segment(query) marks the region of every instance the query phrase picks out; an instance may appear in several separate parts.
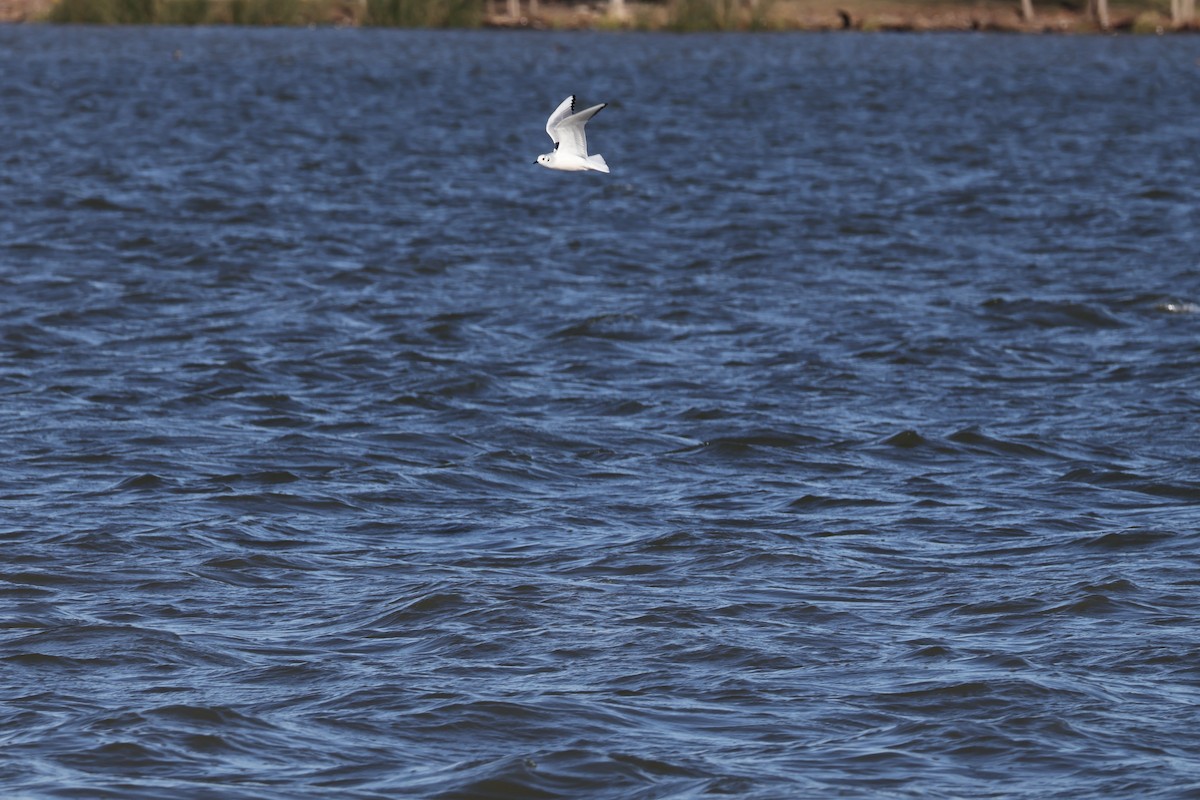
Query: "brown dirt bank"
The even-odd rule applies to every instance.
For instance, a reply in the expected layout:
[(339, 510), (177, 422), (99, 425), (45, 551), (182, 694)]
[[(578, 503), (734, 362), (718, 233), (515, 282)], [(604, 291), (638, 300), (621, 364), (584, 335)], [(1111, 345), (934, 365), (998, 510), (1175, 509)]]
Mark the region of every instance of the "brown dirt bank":
[[(481, 0), (483, 14), (478, 19), (483, 26), (545, 29), (680, 30), (742, 29), (767, 30), (964, 31), (974, 30), (1031, 33), (1096, 33), (1102, 30), (1083, 0), (1034, 1), (1034, 18), (1024, 19), (1019, 0), (774, 0), (669, 0), (653, 3), (626, 1), (556, 2), (552, 0)], [(1188, 0), (1110, 0), (1109, 30), (1147, 34), (1199, 29), (1196, 22), (1173, 24), (1171, 3)], [(285, 24), (369, 25), (368, 0), (275, 0), (274, 6), (290, 8), (291, 17), (267, 21)], [(161, 10), (159, 21), (172, 21), (171, 10), (181, 2), (202, 3), (207, 12), (189, 21), (216, 24), (240, 21), (229, 9), (272, 0), (145, 0)], [(0, 22), (44, 22), (63, 0), (0, 0)]]
[[(1086, 7), (1072, 8), (1069, 3), (1053, 2), (1041, 7), (1035, 2), (1033, 19), (1023, 19), (1018, 0), (983, 0), (976, 2), (877, 0), (761, 0), (757, 13), (746, 3), (721, 26), (730, 29), (771, 30), (958, 31), (995, 31), (1019, 33), (1098, 33), (1103, 32)], [(499, 26), (524, 26), (538, 28), (600, 28), (662, 30), (689, 29), (688, 20), (675, 18), (671, 5), (628, 3), (626, 14), (618, 19), (602, 8), (583, 6), (548, 6), (543, 2), (537, 14), (524, 13), (517, 21), (507, 13), (491, 13), (487, 24)], [(1190, 28), (1173, 25), (1168, 12), (1152, 2), (1113, 6), (1111, 12), (1109, 30), (1143, 33), (1163, 33)]]

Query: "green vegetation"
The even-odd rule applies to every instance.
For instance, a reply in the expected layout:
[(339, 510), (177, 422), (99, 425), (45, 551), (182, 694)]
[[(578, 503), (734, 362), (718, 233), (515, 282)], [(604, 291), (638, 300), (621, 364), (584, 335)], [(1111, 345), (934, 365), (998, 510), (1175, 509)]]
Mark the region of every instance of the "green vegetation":
[(669, 8), (667, 27), (678, 32), (687, 32), (721, 30), (731, 27), (736, 7), (733, 0), (673, 0)]
[(169, 9), (172, 13), (163, 15), (169, 17), (166, 23), (181, 25), (196, 25), (206, 23), (209, 19), (209, 0), (176, 0)]
[(768, 30), (780, 27), (773, 14), (776, 5), (775, 0), (757, 0), (747, 3), (736, 0), (671, 0), (667, 8), (666, 29), (680, 32), (720, 31), (733, 30)]
[(483, 5), (481, 0), (367, 0), (365, 24), (380, 26), (419, 27), (477, 27), (483, 22)]
[(1156, 12), (1151, 11), (1138, 14), (1133, 20), (1130, 27), (1130, 31), (1135, 34), (1160, 34), (1169, 28), (1169, 20)]
[(301, 24), (307, 21), (303, 13), (302, 0), (229, 0), (228, 9), (233, 23), (244, 25), (288, 25)]
[(329, 21), (332, 3), (328, 0), (61, 0), (50, 12), (49, 21), (61, 23), (107, 24), (172, 24), (189, 25), (215, 23), (266, 25), (285, 25), (304, 24)]
[(50, 20), (56, 22), (73, 22), (91, 24), (135, 23), (156, 21), (156, 0), (63, 0), (51, 13)]
[(104, 24), (177, 24), (297, 25), (334, 23), (410, 27), (477, 27), (483, 23), (483, 0), (60, 0), (50, 12), (49, 21), (59, 23)]

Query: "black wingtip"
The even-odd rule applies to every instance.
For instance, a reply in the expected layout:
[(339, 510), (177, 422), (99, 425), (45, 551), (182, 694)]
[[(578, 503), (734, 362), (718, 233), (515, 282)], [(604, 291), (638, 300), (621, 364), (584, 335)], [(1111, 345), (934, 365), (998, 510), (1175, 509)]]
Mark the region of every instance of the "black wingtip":
[(576, 110), (576, 95), (572, 94), (570, 97), (571, 103), (571, 113), (574, 114)]

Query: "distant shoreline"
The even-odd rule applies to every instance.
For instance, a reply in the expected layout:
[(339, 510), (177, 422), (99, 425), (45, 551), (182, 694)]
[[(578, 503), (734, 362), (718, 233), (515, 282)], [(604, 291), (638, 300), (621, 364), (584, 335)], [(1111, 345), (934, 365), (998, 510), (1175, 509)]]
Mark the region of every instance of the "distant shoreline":
[[(1197, 21), (1176, 22), (1153, 0), (1112, 5), (1106, 28), (1085, 8), (1073, 9), (1060, 3), (1033, 3), (1033, 17), (1025, 20), (1017, 1), (989, 0), (970, 2), (878, 0), (676, 0), (661, 3), (609, 2), (567, 4), (535, 0), (425, 0), (403, 7), (395, 0), (0, 0), (0, 23), (60, 23), (214, 25), (312, 25), (345, 27), (468, 28), (553, 30), (710, 31), (830, 31), (839, 30), (913, 32), (985, 31), (1034, 34), (1087, 34), (1108, 33), (1159, 34), (1200, 31)], [(425, 17), (412, 17), (414, 5)], [(389, 17), (388, 8), (404, 9)]]

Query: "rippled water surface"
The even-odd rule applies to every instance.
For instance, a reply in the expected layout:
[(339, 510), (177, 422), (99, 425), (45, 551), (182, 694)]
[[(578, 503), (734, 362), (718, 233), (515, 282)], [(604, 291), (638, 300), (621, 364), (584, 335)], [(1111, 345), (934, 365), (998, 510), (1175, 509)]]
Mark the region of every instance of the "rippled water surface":
[[(1200, 169), (1200, 40), (888, 35), (686, 36), (297, 30), (69, 29), (0, 27), (0, 786), (17, 798), (192, 798), (1193, 797), (1200, 793)], [(611, 176), (554, 173), (535, 166), (547, 114), (567, 94), (611, 105), (588, 126), (592, 148), (612, 165)]]

